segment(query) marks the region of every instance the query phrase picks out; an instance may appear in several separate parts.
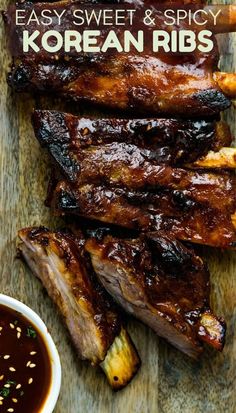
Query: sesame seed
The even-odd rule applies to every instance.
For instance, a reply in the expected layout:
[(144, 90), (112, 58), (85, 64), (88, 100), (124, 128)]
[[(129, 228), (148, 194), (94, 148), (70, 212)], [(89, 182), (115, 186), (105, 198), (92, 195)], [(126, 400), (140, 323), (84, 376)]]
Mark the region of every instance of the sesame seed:
[(15, 328), (14, 324), (10, 323), (10, 326), (13, 330)]
[(2, 331), (3, 327), (0, 326), (0, 331)]
[(6, 388), (10, 388), (10, 384), (5, 384), (4, 387)]
[(16, 403), (19, 401), (15, 398), (12, 398), (12, 400), (15, 404)]
[(30, 366), (31, 362), (32, 361), (28, 361), (26, 365), (26, 367)]
[(17, 338), (19, 339), (21, 337), (21, 333), (19, 332), (17, 332)]
[(21, 388), (21, 384), (17, 384), (16, 389), (20, 389)]
[(36, 366), (36, 364), (31, 363), (29, 366), (31, 368), (37, 367)]
[(17, 370), (13, 367), (9, 367), (9, 370), (13, 372)]
[(0, 380), (3, 380), (4, 376), (5, 375), (1, 375), (0, 378)]
[(4, 404), (2, 403), (4, 402), (0, 401), (0, 405)]
[(31, 350), (30, 355), (34, 355), (38, 353), (36, 351), (32, 351)]
[(4, 357), (3, 357), (5, 360), (10, 358), (10, 355), (4, 355)]
[(10, 408), (6, 411), (10, 412), (14, 412), (14, 409), (12, 408)]
[(22, 331), (20, 327), (18, 327), (15, 329), (19, 332), (21, 332)]
[(31, 378), (28, 380), (28, 384), (31, 384), (33, 382), (33, 378)]
[(1, 395), (0, 397), (0, 401), (4, 399)]

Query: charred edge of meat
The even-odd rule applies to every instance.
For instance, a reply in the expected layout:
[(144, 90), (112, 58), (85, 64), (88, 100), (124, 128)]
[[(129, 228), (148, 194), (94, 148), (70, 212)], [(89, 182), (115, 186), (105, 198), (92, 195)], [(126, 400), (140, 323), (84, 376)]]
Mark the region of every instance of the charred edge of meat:
[(23, 92), (29, 89), (29, 88), (31, 84), (31, 80), (32, 74), (30, 68), (25, 65), (21, 64), (17, 66), (12, 66), (12, 71), (8, 74), (7, 79), (8, 84), (15, 90), (18, 92)]
[(207, 271), (207, 267), (202, 260), (197, 259), (193, 249), (187, 248), (180, 242), (176, 239), (169, 236), (159, 231), (158, 233), (154, 232), (148, 232), (142, 236), (147, 242), (151, 249), (154, 249), (156, 257), (162, 260), (163, 265), (166, 271), (170, 274), (177, 276), (181, 276), (182, 271), (188, 272), (189, 271), (194, 271), (195, 267), (201, 265), (203, 271)]
[(104, 360), (100, 365), (104, 372), (112, 388), (116, 391), (121, 389), (127, 385), (131, 380), (137, 372), (141, 364), (141, 361), (130, 337), (125, 329), (121, 328), (120, 335), (116, 337), (113, 343), (109, 349), (107, 354)]
[(44, 111), (48, 113), (48, 118), (39, 118), (40, 111), (34, 111), (32, 118), (32, 120), (36, 136), (42, 146), (47, 147), (52, 158), (60, 167), (62, 172), (64, 171), (73, 181), (79, 172), (79, 166), (75, 159), (70, 151), (70, 142), (71, 138), (69, 134), (69, 131), (66, 125), (63, 113), (58, 112), (54, 112), (55, 116), (51, 116), (51, 112)]
[(207, 107), (210, 112), (211, 110), (213, 115), (218, 109), (218, 111), (222, 111), (230, 107), (231, 106), (231, 102), (221, 91), (212, 89), (208, 89), (210, 90), (201, 91), (192, 96), (204, 105)]
[[(78, 316), (78, 312), (86, 323), (87, 317), (83, 318), (84, 312), (91, 312), (92, 322), (97, 330), (95, 336), (90, 338), (95, 344), (85, 346), (80, 340), (80, 327), (78, 323), (77, 330), (73, 331), (71, 322), (67, 324), (72, 338), (81, 358), (88, 358), (92, 365), (99, 364), (104, 371), (112, 388), (118, 390), (127, 385), (136, 373), (140, 365), (140, 360), (134, 345), (125, 329), (120, 324), (118, 309), (98, 281), (93, 271), (89, 256), (84, 249), (84, 239), (81, 232), (77, 231), (75, 235), (69, 231), (64, 232), (60, 231), (52, 232), (43, 227), (33, 227), (20, 230), (19, 235), (21, 242), (18, 250), (36, 276), (40, 278), (52, 299), (56, 303), (66, 322), (70, 311), (73, 319), (81, 320)], [(60, 284), (53, 280), (56, 275), (55, 270), (51, 279), (50, 274), (50, 266), (56, 255), (58, 262), (58, 268), (64, 284), (63, 290), (60, 289)], [(77, 290), (75, 276), (80, 271), (84, 271), (82, 281), (83, 285)], [(65, 295), (70, 288), (71, 299), (66, 304)], [(79, 300), (82, 293), (86, 300)], [(44, 274), (43, 265), (48, 266)], [(76, 307), (77, 317), (73, 316)], [(91, 303), (90, 299), (92, 294), (94, 298)], [(49, 265), (45, 262), (50, 259)], [(71, 277), (67, 271), (71, 271)], [(104, 340), (104, 332), (107, 338)], [(88, 330), (92, 327), (88, 325)], [(98, 315), (96, 318), (96, 310)]]
[[(17, 92), (27, 92), (34, 91), (52, 93), (50, 92), (57, 91), (61, 94), (62, 85), (66, 85), (77, 78), (80, 69), (76, 66), (71, 65), (71, 67), (68, 62), (61, 62), (57, 65), (49, 61), (44, 63), (28, 62), (27, 60), (12, 66), (11, 70), (8, 74), (7, 79), (8, 84)], [(46, 69), (45, 75), (42, 74)], [(45, 76), (47, 71), (48, 76)], [(79, 64), (79, 60), (77, 63)]]

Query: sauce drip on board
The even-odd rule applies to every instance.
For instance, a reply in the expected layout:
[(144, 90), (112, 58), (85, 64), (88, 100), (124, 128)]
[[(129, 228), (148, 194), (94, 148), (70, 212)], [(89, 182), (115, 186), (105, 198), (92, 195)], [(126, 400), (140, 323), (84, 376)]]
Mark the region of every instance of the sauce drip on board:
[(44, 402), (50, 387), (51, 379), (51, 365), (46, 345), (40, 333), (32, 323), (20, 313), (6, 306), (0, 305), (0, 412), (29, 413), (38, 413)]

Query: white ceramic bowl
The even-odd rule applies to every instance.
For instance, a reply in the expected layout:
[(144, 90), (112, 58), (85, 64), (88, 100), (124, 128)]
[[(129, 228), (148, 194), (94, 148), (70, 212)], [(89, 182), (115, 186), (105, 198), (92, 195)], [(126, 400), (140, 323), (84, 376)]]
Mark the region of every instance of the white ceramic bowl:
[(0, 293), (0, 304), (10, 308), (19, 312), (35, 325), (40, 332), (45, 342), (49, 355), (51, 362), (52, 375), (50, 387), (48, 391), (47, 397), (43, 405), (38, 413), (52, 413), (56, 404), (59, 395), (61, 384), (61, 365), (59, 355), (51, 336), (48, 331), (46, 326), (39, 316), (31, 309), (27, 306), (21, 302), (9, 296), (4, 295)]

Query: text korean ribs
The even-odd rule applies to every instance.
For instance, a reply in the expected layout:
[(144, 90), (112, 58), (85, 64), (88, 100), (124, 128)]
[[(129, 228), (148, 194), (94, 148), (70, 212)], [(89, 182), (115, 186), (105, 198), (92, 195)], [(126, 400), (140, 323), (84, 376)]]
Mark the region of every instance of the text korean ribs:
[[(170, 116), (181, 115), (187, 117), (213, 116), (230, 106), (230, 99), (236, 97), (236, 75), (218, 72), (218, 52), (216, 43), (211, 53), (195, 52), (184, 55), (186, 56), (172, 55), (164, 52), (141, 54), (132, 52), (126, 53), (100, 54), (96, 53), (91, 55), (76, 52), (72, 56), (58, 53), (49, 55), (42, 50), (37, 53), (25, 53), (13, 66), (8, 78), (9, 85), (18, 92), (31, 91), (37, 91), (41, 93), (52, 93), (78, 101), (86, 101), (106, 108), (144, 114), (148, 116), (159, 114), (164, 114)], [(59, 10), (66, 7), (72, 9), (79, 5), (75, 2), (59, 2), (57, 3), (39, 3), (37, 8), (55, 8)], [(11, 6), (5, 16), (7, 26), (10, 31), (10, 38), (14, 39), (13, 32), (19, 30), (14, 25), (15, 8)], [(36, 27), (42, 35), (46, 28), (40, 25), (40, 27)], [(35, 6), (27, 4), (21, 6), (28, 8)], [(65, 25), (71, 27), (71, 22), (66, 21)], [(61, 31), (65, 31), (67, 27), (60, 27)], [(49, 28), (56, 30), (52, 24)], [(12, 48), (16, 47), (15, 41)]]
[(85, 241), (81, 233), (77, 231), (76, 235), (68, 232), (56, 231), (50, 231), (42, 227), (24, 228), (18, 232), (21, 242), (19, 248), (24, 258), (37, 277), (39, 277), (50, 296), (56, 304), (62, 314), (80, 358), (89, 360), (92, 365), (98, 365), (103, 369), (112, 388), (117, 390), (127, 385), (139, 368), (140, 360), (135, 348), (127, 332), (123, 326), (117, 307), (100, 284), (95, 275), (88, 255), (84, 249)]
[(160, 233), (156, 236), (142, 237), (135, 239), (120, 239), (109, 235), (100, 239), (95, 237), (88, 240), (85, 247), (91, 255), (92, 262), (97, 275), (106, 289), (125, 310), (147, 324), (160, 336), (166, 339), (180, 350), (192, 357), (197, 357), (202, 350), (202, 341), (206, 342), (221, 351), (224, 345), (225, 325), (223, 319), (215, 317), (212, 313), (209, 306), (209, 273), (201, 258), (196, 255), (193, 251), (171, 237)]

